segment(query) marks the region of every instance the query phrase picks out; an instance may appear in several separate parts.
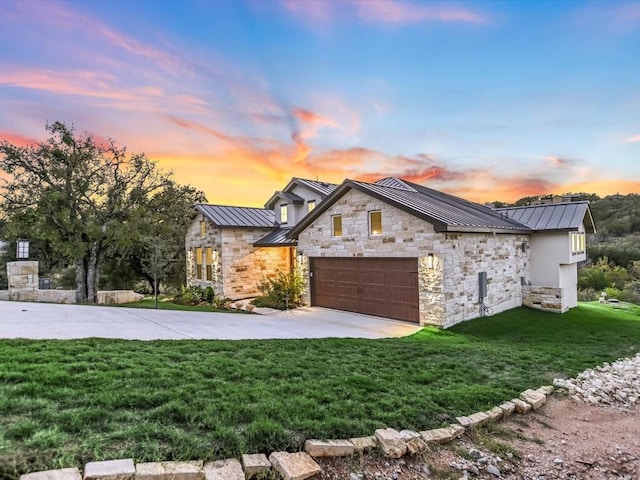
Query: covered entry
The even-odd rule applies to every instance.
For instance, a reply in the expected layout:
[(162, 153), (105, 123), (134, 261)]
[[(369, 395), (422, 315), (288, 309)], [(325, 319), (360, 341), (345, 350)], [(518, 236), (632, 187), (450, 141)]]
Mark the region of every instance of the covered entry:
[(311, 257), (310, 264), (311, 305), (313, 305), (414, 322), (419, 322), (418, 279), (418, 258), (339, 258)]

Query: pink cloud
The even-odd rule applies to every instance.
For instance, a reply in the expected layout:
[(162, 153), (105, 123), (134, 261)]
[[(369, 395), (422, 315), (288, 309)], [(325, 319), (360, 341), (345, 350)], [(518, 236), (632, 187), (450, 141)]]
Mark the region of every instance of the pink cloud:
[(635, 143), (640, 142), (640, 134), (636, 135), (634, 135), (629, 137), (624, 140), (624, 143)]
[(283, 7), (291, 14), (312, 26), (327, 25), (346, 16), (352, 17), (368, 23), (401, 25), (429, 22), (480, 24), (488, 23), (490, 19), (487, 14), (468, 8), (454, 4), (403, 0), (344, 0), (340, 1), (324, 0), (309, 1), (289, 0), (280, 0)]
[(36, 140), (17, 133), (7, 132), (0, 132), (0, 141), (5, 141), (9, 143), (19, 147), (23, 147), (37, 143)]
[(409, 1), (389, 0), (352, 0), (355, 5), (358, 17), (369, 22), (392, 24), (406, 24), (426, 22), (465, 23), (481, 24), (488, 21), (487, 15), (452, 4), (430, 4), (423, 2), (414, 3)]

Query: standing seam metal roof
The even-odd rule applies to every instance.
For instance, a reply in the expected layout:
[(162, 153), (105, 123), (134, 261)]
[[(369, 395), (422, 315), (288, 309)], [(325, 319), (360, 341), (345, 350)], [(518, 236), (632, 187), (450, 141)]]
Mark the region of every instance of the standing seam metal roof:
[(211, 221), (215, 225), (219, 227), (246, 227), (269, 228), (277, 227), (278, 225), (275, 220), (275, 213), (271, 210), (260, 208), (213, 205), (205, 204), (197, 204), (195, 208)]
[(549, 230), (569, 230), (578, 229), (584, 220), (586, 227), (594, 231), (594, 226), (590, 214), (587, 200), (580, 202), (575, 202), (556, 204), (546, 204), (518, 207), (495, 209), (512, 219), (528, 226), (532, 229), (540, 231)]
[(397, 188), (380, 185), (354, 181), (353, 183), (366, 190), (370, 191), (395, 202), (404, 207), (454, 229), (457, 227), (472, 228), (518, 230), (519, 231), (530, 229), (520, 223), (499, 215), (489, 208), (472, 202), (409, 182), (402, 181), (414, 190), (412, 191), (402, 188)]
[(324, 195), (328, 195), (336, 189), (339, 185), (330, 183), (311, 180), (299, 178), (294, 178), (293, 181), (297, 181), (306, 186)]
[(252, 244), (257, 247), (264, 246), (295, 246), (297, 243), (297, 241), (288, 237), (288, 234), (291, 230), (290, 226), (289, 228), (279, 228), (268, 234)]

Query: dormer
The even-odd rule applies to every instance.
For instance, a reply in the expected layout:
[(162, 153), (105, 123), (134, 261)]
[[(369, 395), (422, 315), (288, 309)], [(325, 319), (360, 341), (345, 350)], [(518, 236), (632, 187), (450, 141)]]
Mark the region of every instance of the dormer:
[(297, 178), (293, 178), (282, 191), (277, 191), (265, 204), (265, 208), (274, 211), (275, 217), (281, 227), (293, 227), (312, 210), (330, 193), (335, 189), (337, 185), (329, 183)]

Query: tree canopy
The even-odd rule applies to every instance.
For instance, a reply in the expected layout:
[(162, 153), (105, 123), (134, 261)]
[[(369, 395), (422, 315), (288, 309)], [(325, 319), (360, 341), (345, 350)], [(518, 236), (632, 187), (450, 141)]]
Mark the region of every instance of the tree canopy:
[(183, 251), (184, 234), (194, 201), (204, 201), (204, 195), (191, 187), (177, 185), (170, 174), (160, 171), (154, 162), (141, 153), (128, 155), (125, 147), (118, 147), (112, 140), (98, 141), (86, 133), (80, 134), (62, 122), (56, 122), (45, 127), (50, 136), (45, 142), (23, 147), (4, 141), (0, 143), (0, 169), (9, 175), (0, 192), (0, 203), (5, 212), (8, 229), (14, 237), (23, 236), (32, 239), (39, 255), (51, 257), (50, 263), (74, 265), (77, 297), (78, 302), (96, 302), (97, 296), (99, 270), (106, 260), (125, 259), (133, 264), (141, 261), (147, 251), (142, 246), (144, 237), (152, 236), (177, 245), (172, 249), (176, 265), (180, 261), (178, 250)]

